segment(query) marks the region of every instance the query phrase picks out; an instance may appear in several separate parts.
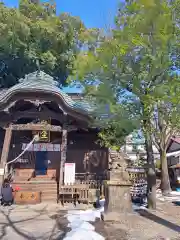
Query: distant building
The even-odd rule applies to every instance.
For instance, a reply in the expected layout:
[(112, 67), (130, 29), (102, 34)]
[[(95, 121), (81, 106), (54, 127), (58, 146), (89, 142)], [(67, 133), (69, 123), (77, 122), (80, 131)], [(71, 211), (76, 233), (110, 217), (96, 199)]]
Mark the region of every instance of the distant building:
[(176, 164), (180, 163), (180, 154), (176, 154), (176, 152), (180, 151), (180, 136), (175, 137), (171, 138), (171, 141), (170, 139), (169, 144), (167, 149), (167, 153), (174, 153), (174, 155), (169, 157), (168, 158), (168, 166), (176, 165)]
[[(131, 160), (134, 161), (138, 160), (138, 158), (141, 158), (146, 159), (145, 141), (143, 137), (138, 135), (137, 133), (131, 133), (126, 139), (126, 143), (122, 148), (123, 151), (127, 153)], [(155, 161), (159, 159), (159, 153), (156, 147), (153, 144), (153, 149)]]

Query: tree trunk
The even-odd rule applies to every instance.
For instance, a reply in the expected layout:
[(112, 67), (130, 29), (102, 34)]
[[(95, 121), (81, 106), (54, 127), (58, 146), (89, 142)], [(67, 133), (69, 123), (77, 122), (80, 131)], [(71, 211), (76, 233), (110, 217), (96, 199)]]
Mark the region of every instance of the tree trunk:
[(161, 186), (162, 194), (164, 195), (168, 195), (171, 191), (170, 181), (169, 179), (168, 166), (167, 162), (166, 151), (164, 150), (160, 150), (160, 154), (161, 166)]
[(152, 144), (151, 138), (149, 133), (147, 133), (145, 139), (145, 144), (147, 155), (147, 162), (148, 166), (147, 173), (147, 181), (148, 185), (147, 190), (148, 208), (152, 209), (156, 209), (156, 175), (155, 171), (154, 158)]

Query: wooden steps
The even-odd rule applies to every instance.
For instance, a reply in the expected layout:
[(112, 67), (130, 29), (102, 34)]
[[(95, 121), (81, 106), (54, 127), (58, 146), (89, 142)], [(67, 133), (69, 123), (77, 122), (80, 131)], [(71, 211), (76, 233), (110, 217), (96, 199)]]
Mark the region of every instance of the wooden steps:
[(56, 181), (50, 180), (51, 181), (47, 180), (29, 181), (18, 180), (20, 179), (13, 181), (12, 186), (13, 188), (18, 187), (23, 191), (37, 191), (41, 192), (41, 198), (42, 202), (56, 202), (57, 200), (57, 185)]

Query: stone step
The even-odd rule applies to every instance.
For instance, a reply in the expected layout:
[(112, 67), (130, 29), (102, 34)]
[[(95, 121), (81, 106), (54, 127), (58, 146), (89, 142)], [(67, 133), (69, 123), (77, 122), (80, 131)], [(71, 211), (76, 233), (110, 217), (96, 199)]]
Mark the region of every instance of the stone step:
[(29, 190), (34, 191), (32, 190), (36, 191), (40, 191), (43, 192), (41, 191), (46, 192), (44, 191), (49, 192), (57, 192), (57, 187), (56, 185), (52, 186), (48, 186), (48, 184), (46, 187), (40, 186), (32, 186), (34, 185), (29, 186), (17, 184), (12, 184), (13, 189), (14, 188), (18, 186), (21, 190)]
[(57, 194), (48, 195), (46, 194), (41, 194), (41, 198), (43, 199), (50, 200), (50, 199), (54, 200), (55, 199), (56, 201), (57, 197)]
[(52, 204), (57, 203), (57, 198), (53, 197), (55, 198), (50, 199), (46, 199), (42, 198), (44, 199), (41, 198), (41, 201), (44, 203), (48, 203), (46, 204), (54, 203)]
[(35, 181), (36, 182), (32, 181), (15, 181), (11, 183), (13, 184), (12, 185), (18, 184), (24, 186), (40, 186), (44, 187), (48, 185), (49, 186), (57, 186), (57, 183), (54, 181), (37, 181), (39, 182)]
[(54, 180), (40, 180), (32, 181), (34, 180), (29, 181), (21, 179), (17, 179), (19, 180), (14, 180), (13, 183), (29, 184), (35, 184), (33, 185), (39, 184), (43, 184), (41, 185), (46, 184), (56, 184), (58, 183)]
[(50, 200), (57, 201), (57, 194), (52, 194), (54, 195), (41, 195), (41, 199), (42, 201), (46, 200)]
[(22, 177), (24, 176), (15, 176), (14, 179), (14, 181), (34, 181), (32, 182), (37, 181), (56, 181), (56, 179), (55, 178), (45, 177), (41, 177), (29, 178), (26, 176)]
[(49, 189), (46, 189), (46, 190), (34, 188), (33, 189), (31, 188), (21, 188), (20, 186), (20, 190), (23, 191), (39, 191), (43, 194), (41, 195), (56, 195), (57, 193), (57, 189), (51, 189), (53, 190)]
[(28, 192), (33, 191), (31, 192), (36, 191), (40, 191), (42, 196), (47, 196), (45, 195), (49, 196), (53, 195), (57, 195), (57, 191), (52, 191), (54, 190), (49, 191), (45, 190), (47, 191), (42, 191), (39, 189), (21, 189), (21, 191), (30, 191)]
[(43, 185), (44, 184), (56, 184), (58, 183), (54, 180), (35, 180), (37, 181), (31, 180), (32, 181), (21, 179), (15, 179), (17, 180), (13, 180), (12, 183), (16, 183), (27, 184), (35, 184), (33, 185), (39, 184)]

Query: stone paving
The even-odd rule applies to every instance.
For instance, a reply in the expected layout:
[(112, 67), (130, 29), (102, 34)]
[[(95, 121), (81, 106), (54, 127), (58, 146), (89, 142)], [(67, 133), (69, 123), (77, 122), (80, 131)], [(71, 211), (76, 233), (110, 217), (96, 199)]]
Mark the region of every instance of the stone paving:
[(51, 206), (43, 204), (31, 206), (20, 206), (4, 207), (0, 207), (0, 239), (5, 240), (18, 239), (16, 240), (34, 239), (38, 240), (53, 239), (60, 239), (63, 235), (63, 230), (60, 230), (56, 222), (56, 218), (52, 217), (57, 213), (58, 209), (58, 205), (51, 205)]
[[(106, 221), (108, 222), (98, 221), (95, 223), (96, 231), (103, 235), (108, 240), (176, 240), (180, 239), (180, 207), (170, 203), (166, 203), (158, 202), (156, 212), (148, 212), (142, 210), (138, 213), (114, 215), (114, 221)], [(58, 204), (40, 204), (39, 205), (0, 207), (0, 240), (24, 240), (28, 239), (33, 240), (62, 240), (69, 229), (67, 229), (67, 219), (65, 219), (66, 209), (62, 210)]]

